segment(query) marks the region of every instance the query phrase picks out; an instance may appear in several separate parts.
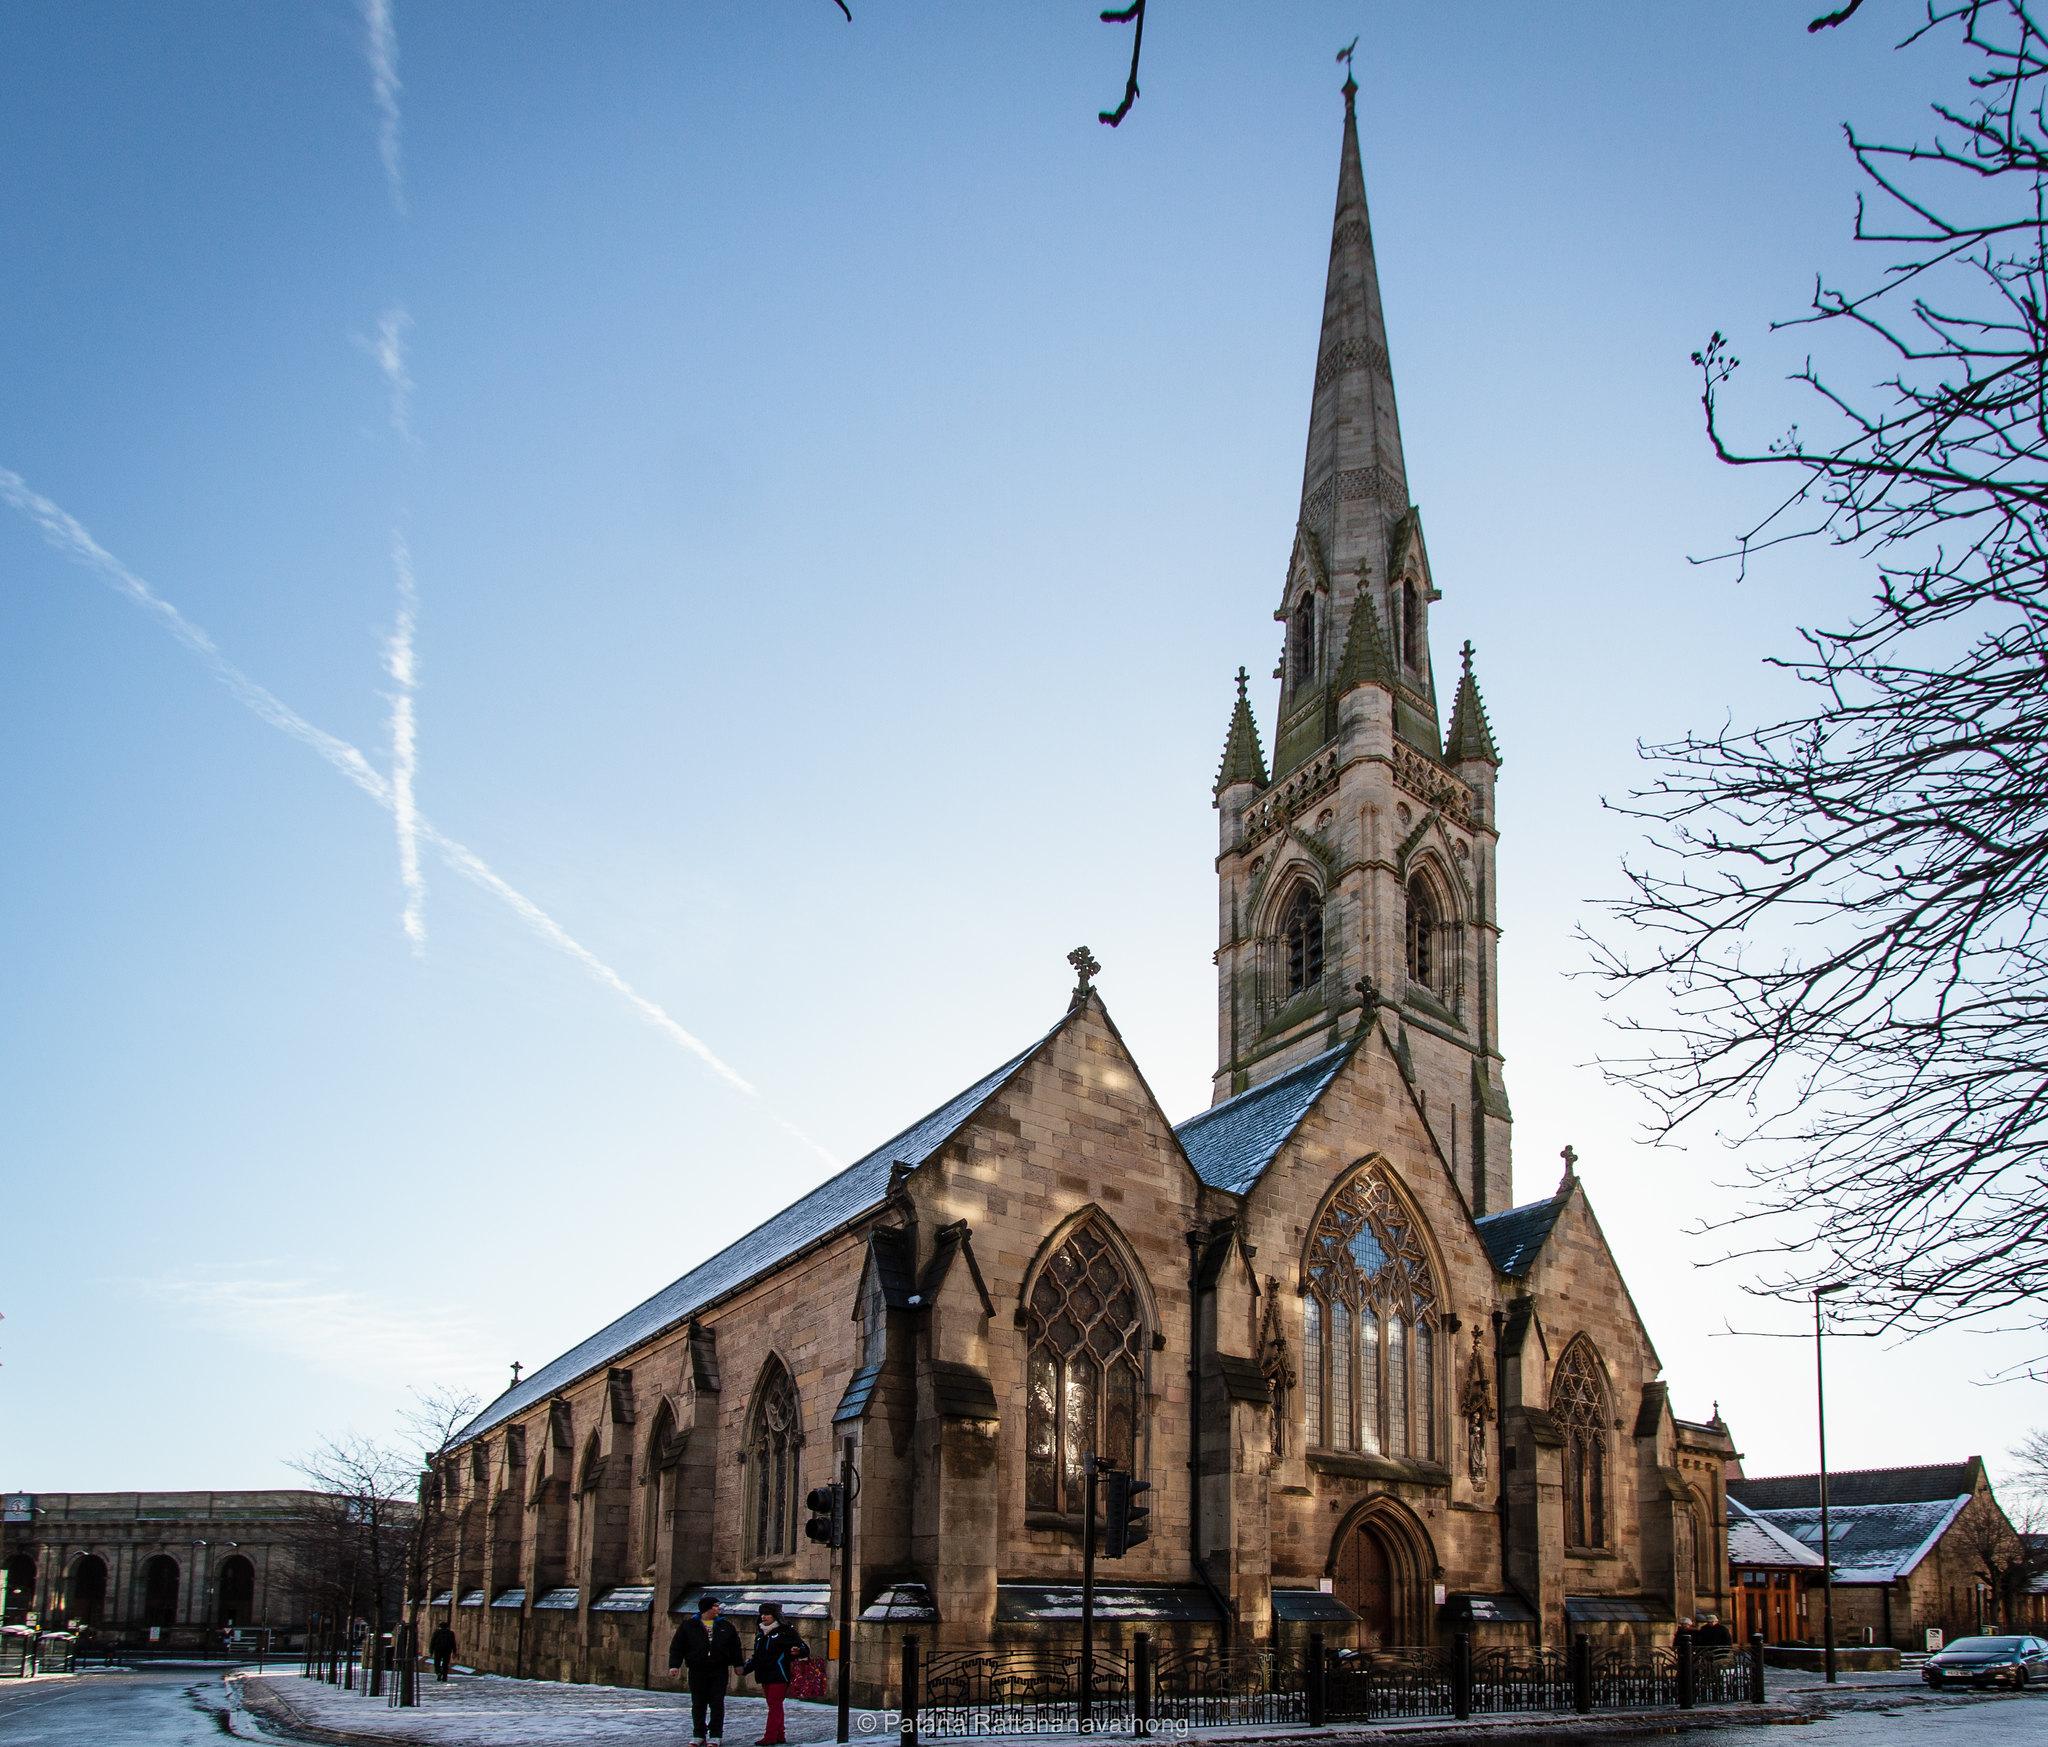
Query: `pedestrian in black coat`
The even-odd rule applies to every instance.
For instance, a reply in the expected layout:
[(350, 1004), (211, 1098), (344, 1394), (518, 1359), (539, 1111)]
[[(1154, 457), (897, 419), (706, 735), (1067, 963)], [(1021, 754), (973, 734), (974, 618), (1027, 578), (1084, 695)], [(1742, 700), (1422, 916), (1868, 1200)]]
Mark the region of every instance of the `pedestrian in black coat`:
[(1733, 1637), (1729, 1629), (1714, 1612), (1701, 1615), (1701, 1623), (1695, 1635), (1695, 1646), (1702, 1648), (1725, 1648), (1733, 1645)]
[(453, 1656), (457, 1649), (457, 1639), (449, 1625), (444, 1622), (437, 1627), (430, 1637), (429, 1646), (437, 1681), (445, 1682), (449, 1679)]
[(721, 1618), (722, 1605), (717, 1598), (706, 1594), (699, 1600), (696, 1620), (686, 1620), (674, 1635), (669, 1649), (669, 1671), (687, 1668), (692, 1704), (692, 1741), (718, 1747), (722, 1737), (725, 1698), (730, 1670), (742, 1666), (743, 1656), (739, 1637), (731, 1623)]

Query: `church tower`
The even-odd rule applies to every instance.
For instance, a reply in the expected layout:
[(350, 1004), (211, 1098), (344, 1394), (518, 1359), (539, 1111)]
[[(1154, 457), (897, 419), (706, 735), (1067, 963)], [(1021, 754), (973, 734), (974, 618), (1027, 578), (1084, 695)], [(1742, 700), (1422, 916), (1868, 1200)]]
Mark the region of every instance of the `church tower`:
[(1439, 1145), (1475, 1217), (1510, 1206), (1510, 1120), (1498, 1049), (1495, 783), (1500, 762), (1466, 645), (1454, 678), (1449, 728), (1442, 727), (1428, 616), (1437, 599), (1417, 508), (1410, 502), (1357, 136), (1354, 81), (1347, 77), (1337, 197), (1299, 516), (1276, 619), (1284, 626), (1272, 766), (1268, 772), (1242, 669), (1214, 794), (1219, 816), (1219, 1103), (1353, 1037), (1372, 1001), (1385, 1019)]

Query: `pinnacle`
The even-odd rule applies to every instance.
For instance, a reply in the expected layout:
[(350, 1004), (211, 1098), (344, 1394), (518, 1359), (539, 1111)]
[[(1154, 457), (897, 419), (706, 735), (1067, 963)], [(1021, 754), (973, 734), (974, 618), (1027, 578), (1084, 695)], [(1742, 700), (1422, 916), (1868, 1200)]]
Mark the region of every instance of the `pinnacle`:
[(1461, 648), (1461, 673), (1445, 744), (1445, 762), (1479, 761), (1499, 766), (1502, 761), (1496, 746), (1473, 666), (1474, 646), (1468, 638)]
[(1236, 783), (1249, 782), (1260, 788), (1267, 786), (1269, 779), (1255, 719), (1248, 698), (1248, 671), (1241, 665), (1236, 674), (1237, 693), (1228, 728), (1225, 748), (1214, 791), (1217, 796)]
[(1340, 695), (1360, 685), (1374, 683), (1391, 686), (1395, 678), (1392, 658), (1382, 633), (1369, 590), (1362, 586), (1355, 600), (1338, 669), (1336, 685)]

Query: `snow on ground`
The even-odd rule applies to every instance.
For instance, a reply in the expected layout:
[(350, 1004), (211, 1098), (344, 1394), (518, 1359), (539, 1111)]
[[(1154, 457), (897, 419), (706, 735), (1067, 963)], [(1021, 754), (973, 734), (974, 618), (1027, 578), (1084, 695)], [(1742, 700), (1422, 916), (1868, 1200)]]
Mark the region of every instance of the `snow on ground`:
[[(640, 1743), (677, 1747), (689, 1740), (690, 1708), (688, 1694), (457, 1673), (446, 1685), (424, 1677), (419, 1708), (400, 1709), (371, 1697), (290, 1672), (243, 1676), (243, 1699), (260, 1716), (269, 1713), (274, 1699), (288, 1714), (276, 1720), (302, 1722), (323, 1730), (440, 1747), (549, 1747), (571, 1741), (593, 1747)], [(791, 1702), (786, 1705), (787, 1736), (791, 1743), (829, 1743), (836, 1737), (836, 1710), (831, 1704)], [(765, 1721), (765, 1701), (752, 1694), (735, 1692), (727, 1696), (725, 1738), (728, 1747), (749, 1747), (760, 1740)], [(853, 1730), (856, 1740), (879, 1740), (883, 1714), (856, 1711)]]

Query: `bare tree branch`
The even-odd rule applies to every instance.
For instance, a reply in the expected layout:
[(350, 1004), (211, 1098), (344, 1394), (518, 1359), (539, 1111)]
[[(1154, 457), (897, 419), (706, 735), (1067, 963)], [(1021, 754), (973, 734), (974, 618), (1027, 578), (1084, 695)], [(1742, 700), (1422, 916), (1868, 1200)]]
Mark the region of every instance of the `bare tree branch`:
[(2048, 1325), (2048, 419), (2048, 44), (2027, 0), (1931, 0), (1909, 44), (1937, 34), (1970, 56), (1969, 102), (1934, 102), (1932, 139), (1902, 146), (1846, 137), (1868, 188), (1855, 233), (1892, 253), (1872, 284), (1853, 294), (1821, 282), (1799, 323), (1884, 357), (1882, 381), (1847, 387), (1811, 358), (1792, 376), (1813, 396), (1819, 423), (1755, 447), (1729, 435), (1723, 403), (1738, 362), (1718, 332), (1695, 357), (1713, 452), (1728, 465), (1785, 472), (1787, 490), (1727, 555), (1739, 567), (1784, 544), (1819, 539), (1870, 559), (1878, 586), (1868, 605), (1841, 624), (1806, 628), (1777, 666), (1811, 691), (1811, 707), (1768, 725), (1721, 729), (1643, 748), (1655, 776), (1617, 807), (1649, 832), (1594, 952), (1632, 1046), (1604, 1063), (1611, 1077), (1650, 1096), (1660, 1136), (1716, 1122), (1735, 1144), (1747, 1204), (1724, 1228), (1739, 1254), (1767, 1264), (1755, 1289), (1792, 1298), (1828, 1281), (1855, 1285), (1834, 1303), (1852, 1326), (1913, 1332), (1963, 1321), (2038, 1330)]

